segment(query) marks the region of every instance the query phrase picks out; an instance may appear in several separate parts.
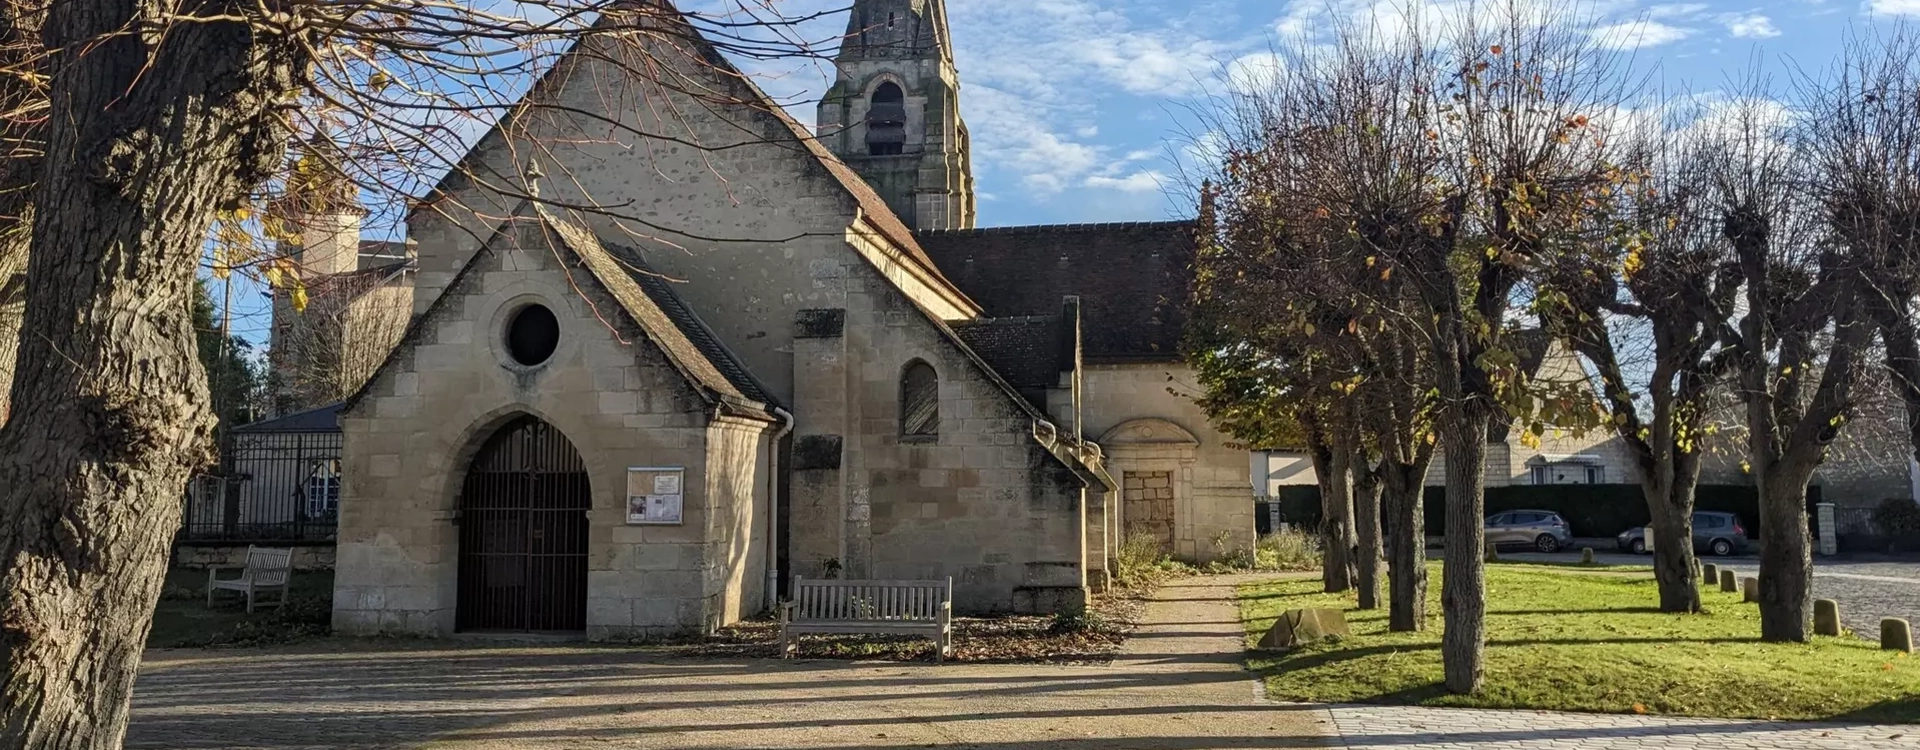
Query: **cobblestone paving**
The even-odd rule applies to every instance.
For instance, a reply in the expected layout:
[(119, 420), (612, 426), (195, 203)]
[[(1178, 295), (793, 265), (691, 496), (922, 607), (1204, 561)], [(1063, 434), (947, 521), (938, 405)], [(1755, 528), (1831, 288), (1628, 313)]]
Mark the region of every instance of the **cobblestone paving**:
[(1348, 748), (1410, 750), (1603, 750), (1632, 747), (1638, 750), (1910, 750), (1920, 747), (1920, 727), (1897, 727), (1538, 712), (1372, 706), (1336, 706), (1330, 710)]
[[(1834, 599), (1840, 604), (1843, 623), (1856, 633), (1868, 639), (1878, 639), (1880, 619), (1888, 617), (1900, 617), (1920, 625), (1920, 562), (1872, 562), (1818, 561), (1815, 566), (1814, 597)], [(1722, 567), (1730, 567), (1740, 576), (1757, 576), (1758, 563), (1739, 561)]]

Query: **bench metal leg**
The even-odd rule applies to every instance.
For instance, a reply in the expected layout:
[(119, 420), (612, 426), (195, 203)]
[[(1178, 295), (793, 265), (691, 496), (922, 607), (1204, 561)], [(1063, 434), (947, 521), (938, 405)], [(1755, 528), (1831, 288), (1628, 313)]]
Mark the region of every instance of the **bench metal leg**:
[(252, 586), (248, 586), (246, 592), (246, 610), (248, 614), (254, 613), (255, 607), (255, 591)]

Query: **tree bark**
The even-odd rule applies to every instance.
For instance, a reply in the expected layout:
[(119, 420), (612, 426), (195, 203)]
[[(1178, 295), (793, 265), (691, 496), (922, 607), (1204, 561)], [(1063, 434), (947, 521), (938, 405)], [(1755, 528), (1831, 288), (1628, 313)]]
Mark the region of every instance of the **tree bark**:
[(1484, 458), (1489, 419), (1485, 412), (1459, 400), (1442, 422), (1441, 432), (1444, 449), (1447, 501), (1442, 593), (1444, 626), (1442, 654), (1446, 688), (1452, 693), (1465, 694), (1477, 691), (1482, 684), (1485, 640), (1484, 533)]
[(1323, 590), (1329, 593), (1345, 592), (1352, 587), (1352, 536), (1351, 455), (1343, 446), (1339, 438), (1317, 420), (1309, 419), (1307, 429), (1309, 445), (1321, 493), (1322, 516), (1320, 529), (1323, 551)]
[(1394, 632), (1415, 632), (1424, 630), (1426, 619), (1427, 576), (1423, 498), (1425, 465), (1414, 468), (1390, 462), (1385, 468), (1384, 497), (1389, 535), (1389, 627)]
[(1355, 563), (1358, 609), (1369, 610), (1379, 608), (1381, 562), (1384, 555), (1380, 515), (1382, 488), (1380, 469), (1365, 465), (1367, 461), (1363, 456), (1361, 464), (1354, 467), (1353, 495), (1354, 523), (1357, 528), (1354, 558)]
[(1811, 636), (1812, 576), (1811, 542), (1806, 509), (1806, 489), (1812, 475), (1812, 468), (1783, 465), (1760, 476), (1761, 515), (1760, 532), (1760, 592), (1761, 638), (1765, 641), (1807, 642)]
[(124, 733), (128, 702), (190, 474), (207, 463), (213, 420), (189, 318), (195, 270), (210, 223), (220, 206), (236, 200), (276, 166), (285, 136), (283, 113), (305, 64), (293, 40), (264, 24), (210, 18), (255, 13), (260, 5), (236, 2), (142, 5), (126, 0), (72, 0), (52, 6), (45, 24), (45, 44), (60, 51), (50, 62), (48, 149), (36, 192), (24, 324), (12, 399), (33, 405), (0, 428), (0, 581), (7, 595), (0, 612), (0, 747), (67, 750), (119, 748)]
[(1655, 541), (1653, 557), (1661, 611), (1673, 613), (1696, 613), (1701, 611), (1698, 562), (1693, 549), (1692, 522), (1693, 495), (1691, 487), (1676, 487), (1647, 488), (1647, 499), (1651, 514)]

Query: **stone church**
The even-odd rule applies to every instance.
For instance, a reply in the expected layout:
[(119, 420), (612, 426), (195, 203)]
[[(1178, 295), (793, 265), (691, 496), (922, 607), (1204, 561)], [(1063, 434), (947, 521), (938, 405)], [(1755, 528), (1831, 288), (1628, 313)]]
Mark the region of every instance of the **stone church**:
[[(1194, 244), (1188, 222), (978, 228), (969, 141), (943, 0), (857, 0), (816, 132), (796, 123), (696, 35), (586, 40), (531, 90), (527, 104), (481, 141), (408, 219), (414, 311), (398, 346), (347, 405), (334, 626), (345, 632), (543, 631), (622, 639), (712, 629), (768, 610), (793, 576), (895, 579), (952, 578), (962, 613), (1070, 611), (1106, 586), (1117, 547), (1130, 536), (1200, 561), (1253, 542), (1248, 453), (1231, 447), (1189, 400), (1196, 386), (1177, 353)], [(634, 76), (635, 45), (645, 49), (654, 74)]]

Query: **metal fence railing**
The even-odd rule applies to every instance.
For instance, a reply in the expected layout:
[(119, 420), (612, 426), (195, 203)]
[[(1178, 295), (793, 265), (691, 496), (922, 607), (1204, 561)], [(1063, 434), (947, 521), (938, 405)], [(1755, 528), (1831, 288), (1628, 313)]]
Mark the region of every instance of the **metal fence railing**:
[(321, 541), (335, 538), (340, 494), (340, 452), (343, 436), (338, 432), (284, 432), (235, 435), (221, 474), (197, 477), (190, 486), (183, 536), (186, 541)]

